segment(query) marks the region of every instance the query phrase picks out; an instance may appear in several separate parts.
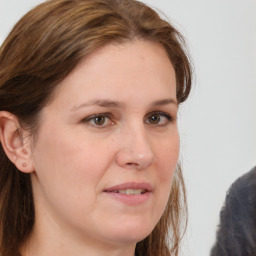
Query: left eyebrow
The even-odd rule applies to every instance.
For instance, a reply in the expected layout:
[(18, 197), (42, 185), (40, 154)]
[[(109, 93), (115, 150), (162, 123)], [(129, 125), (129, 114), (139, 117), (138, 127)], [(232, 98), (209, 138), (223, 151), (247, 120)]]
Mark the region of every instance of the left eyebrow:
[(154, 101), (151, 105), (152, 107), (165, 105), (172, 104), (176, 105), (178, 108), (178, 104), (177, 100), (170, 98), (172, 99), (165, 99)]

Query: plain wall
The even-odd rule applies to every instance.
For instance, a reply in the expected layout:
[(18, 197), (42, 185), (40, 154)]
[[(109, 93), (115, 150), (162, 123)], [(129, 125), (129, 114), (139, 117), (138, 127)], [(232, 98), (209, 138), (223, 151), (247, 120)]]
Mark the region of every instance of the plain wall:
[[(247, 171), (256, 164), (256, 64), (256, 0), (213, 0), (209, 1), (201, 0), (143, 0), (149, 4), (164, 11), (168, 17), (184, 35), (188, 42), (188, 46), (194, 63), (195, 75), (191, 97), (181, 108), (180, 115), (181, 156), (187, 188), (189, 211), (189, 224), (188, 231), (183, 244), (183, 256), (202, 256), (209, 255), (210, 249), (214, 242), (216, 229), (219, 218), (219, 212), (223, 203), (227, 189), (235, 179)], [(14, 23), (30, 8), (42, 1), (34, 0), (0, 0), (0, 42), (2, 42)]]

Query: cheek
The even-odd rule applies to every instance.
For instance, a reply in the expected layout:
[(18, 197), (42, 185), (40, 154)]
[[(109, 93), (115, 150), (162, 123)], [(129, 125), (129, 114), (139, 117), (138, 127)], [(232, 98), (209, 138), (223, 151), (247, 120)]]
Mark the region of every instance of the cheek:
[(45, 129), (45, 133), (41, 133), (34, 151), (34, 164), (37, 175), (40, 181), (45, 184), (45, 188), (48, 186), (54, 187), (54, 190), (63, 193), (68, 190), (69, 197), (73, 195), (77, 197), (77, 193), (86, 194), (91, 193), (88, 191), (95, 191), (98, 182), (108, 167), (111, 159), (109, 148), (108, 149), (101, 143), (92, 142), (89, 138), (82, 138), (67, 131), (63, 131), (60, 129), (55, 129), (56, 132), (47, 132), (49, 129)]
[[(49, 209), (68, 222), (81, 222), (86, 223), (85, 219), (94, 211), (97, 205), (97, 194), (99, 191), (98, 185), (109, 164), (107, 160), (110, 153), (108, 149), (108, 155), (102, 144), (92, 144), (74, 137), (64, 137), (60, 134), (55, 134), (50, 137), (43, 133), (39, 139), (34, 152), (34, 158), (36, 178), (33, 183), (33, 188), (36, 201), (36, 207), (42, 211), (42, 208)], [(103, 159), (102, 155), (106, 156)]]
[(158, 199), (156, 205), (159, 214), (162, 215), (168, 201), (171, 190), (177, 164), (179, 156), (179, 137), (178, 133), (174, 135), (163, 141), (159, 145), (157, 156), (158, 162), (157, 160), (156, 176), (156, 180), (158, 180), (158, 189), (159, 187)]
[(172, 136), (168, 138), (167, 138), (160, 144), (159, 145), (157, 152), (157, 153), (158, 174), (161, 181), (161, 182), (171, 184), (172, 182), (172, 178), (174, 174), (178, 160), (180, 147), (179, 137), (178, 133), (177, 133)]
[[(152, 206), (151, 215), (150, 214), (148, 220), (152, 225), (152, 229), (154, 228), (163, 214), (166, 208), (170, 194), (173, 180), (178, 159), (179, 155), (179, 138), (178, 133), (169, 136), (165, 136), (165, 138), (161, 140), (158, 140), (158, 143), (154, 144), (155, 148), (155, 153), (156, 159), (155, 166), (153, 174), (153, 180), (155, 181), (156, 187), (154, 194), (154, 202)], [(145, 217), (146, 220), (146, 214)]]

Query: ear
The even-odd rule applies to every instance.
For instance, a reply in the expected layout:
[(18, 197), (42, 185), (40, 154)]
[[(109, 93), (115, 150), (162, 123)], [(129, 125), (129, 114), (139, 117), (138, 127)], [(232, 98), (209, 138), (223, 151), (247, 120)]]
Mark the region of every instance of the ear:
[(34, 171), (34, 168), (31, 160), (31, 156), (30, 137), (27, 131), (25, 131), (22, 129), (16, 116), (8, 112), (4, 111), (0, 111), (0, 140), (3, 148), (7, 156), (14, 165), (21, 171), (25, 173), (30, 173)]

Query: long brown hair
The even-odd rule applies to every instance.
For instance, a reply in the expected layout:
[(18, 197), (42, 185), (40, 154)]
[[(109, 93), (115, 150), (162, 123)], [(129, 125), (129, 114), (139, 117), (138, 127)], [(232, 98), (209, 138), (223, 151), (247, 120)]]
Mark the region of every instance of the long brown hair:
[[(51, 0), (43, 3), (26, 14), (14, 27), (0, 49), (0, 111), (7, 111), (15, 115), (23, 126), (34, 136), (36, 132), (40, 111), (48, 102), (56, 85), (68, 75), (85, 56), (99, 48), (112, 42), (119, 43), (130, 41), (136, 38), (158, 42), (164, 47), (175, 70), (177, 83), (177, 99), (179, 103), (185, 101), (189, 94), (191, 86), (191, 68), (189, 60), (185, 51), (183, 38), (177, 30), (154, 11), (143, 3), (132, 0)], [(0, 144), (0, 252), (2, 256), (20, 256), (19, 249), (31, 232), (35, 220), (32, 188), (29, 174), (21, 173), (8, 159)], [(186, 204), (185, 189), (181, 169), (177, 168), (168, 204), (163, 215), (153, 231), (148, 237), (138, 243), (136, 247), (136, 255), (141, 256), (174, 256), (178, 255), (180, 239), (183, 233), (183, 225), (186, 221)]]

